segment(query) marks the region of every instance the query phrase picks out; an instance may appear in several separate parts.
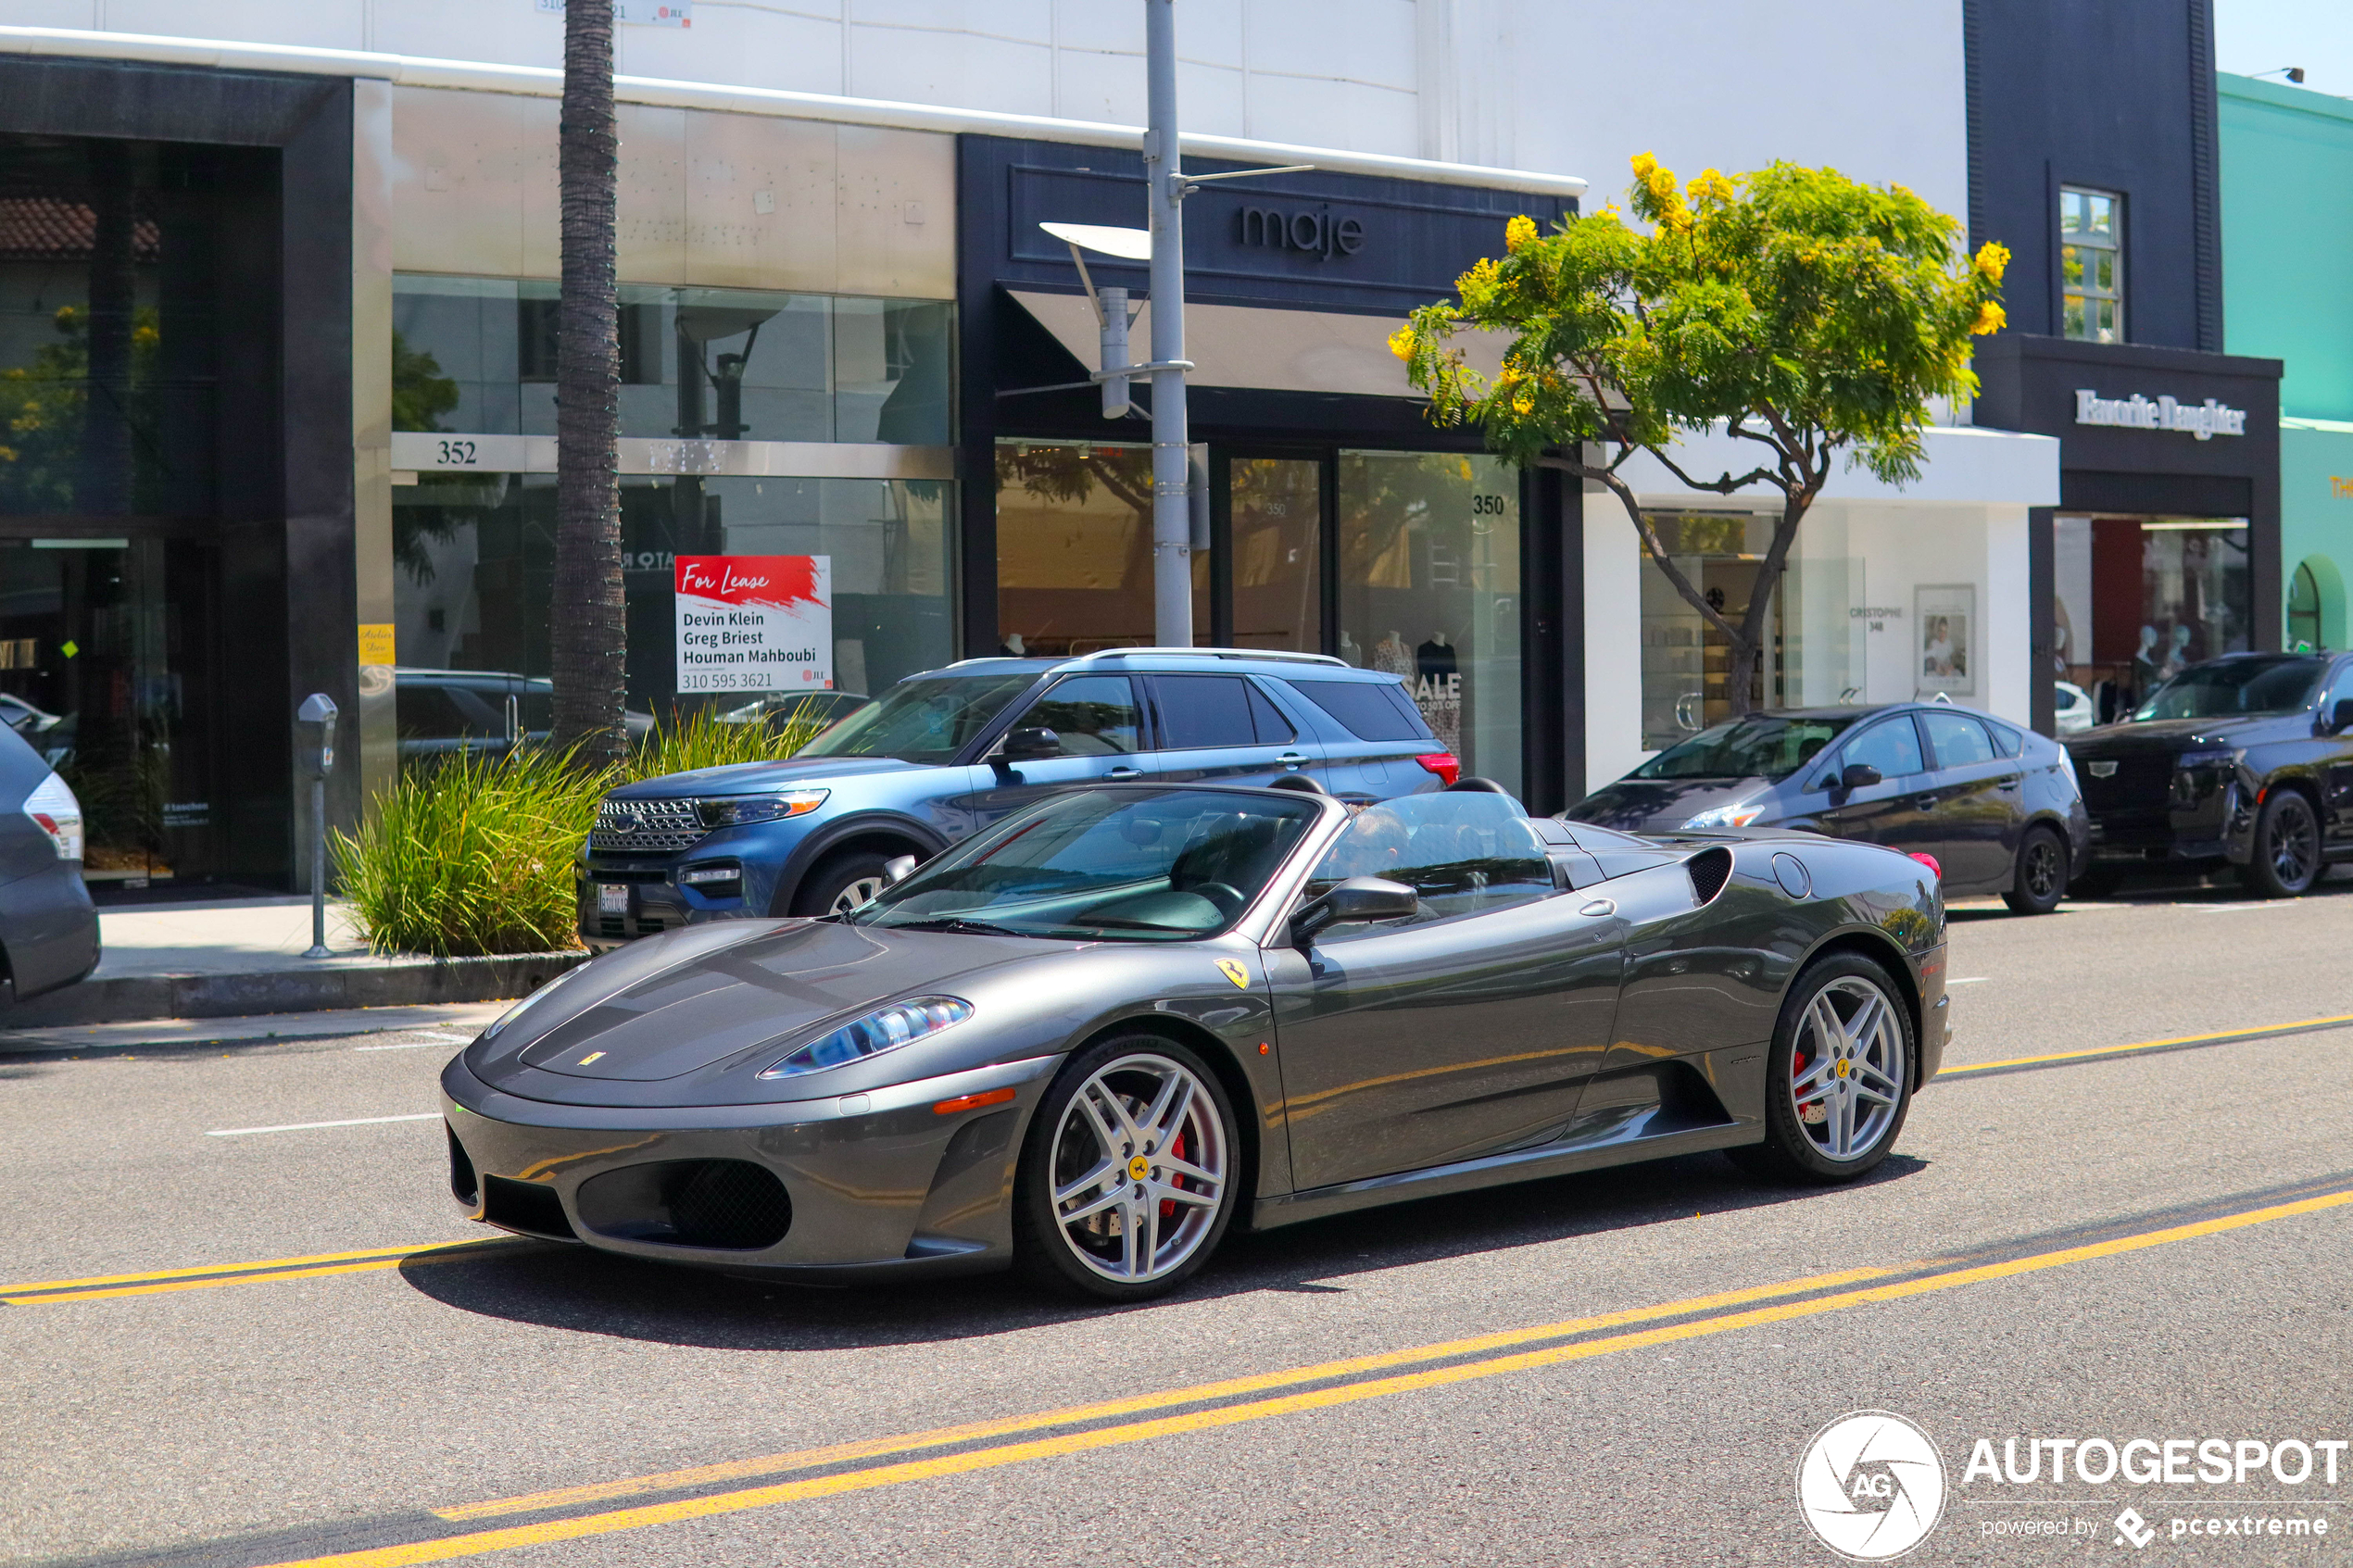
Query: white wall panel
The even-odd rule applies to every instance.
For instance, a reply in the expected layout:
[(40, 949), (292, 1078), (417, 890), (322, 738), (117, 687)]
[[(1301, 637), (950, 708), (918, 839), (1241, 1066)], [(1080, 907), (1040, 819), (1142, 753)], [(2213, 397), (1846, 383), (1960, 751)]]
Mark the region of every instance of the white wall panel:
[(696, 7), (691, 30), (627, 25), (617, 30), (617, 69), (624, 74), (836, 94), (844, 94), (842, 35), (838, 20), (797, 13), (827, 7), (796, 6), (790, 12), (763, 6), (705, 6)]
[(1340, 7), (1326, 0), (1251, 0), (1244, 12), (1251, 70), (1279, 70), (1363, 82), (1412, 93), (1418, 76), (1415, 0), (1353, 0)]
[(698, 112), (685, 116), (685, 242), (678, 280), (699, 285), (832, 292), (837, 274), (837, 137), (833, 125), (752, 116)]
[[(531, 272), (524, 235), (529, 210), (526, 184), (542, 174), (552, 185), (553, 165), (535, 169), (525, 154), (527, 112), (535, 101), (515, 96), (396, 87), (394, 91), (392, 182), (394, 266), (396, 270), (496, 276), (519, 276)], [(553, 188), (544, 193), (546, 208), (553, 212)]]
[(945, 105), (1004, 112), (1044, 115), (1051, 113), (1051, 50), (1047, 44), (1001, 36), (978, 37), (964, 33), (853, 25), (849, 47), (849, 94), (857, 96)]
[(1584, 713), (1587, 767), (1583, 793), (1589, 793), (1629, 771), (1645, 755), (1641, 746), (1641, 543), (1618, 499), (1605, 490), (1591, 486), (1583, 495), (1583, 555), (1586, 671)]
[(618, 109), (620, 145), (616, 230), (618, 274), (623, 282), (678, 282), (686, 276), (686, 111), (623, 103)]
[[(366, 48), (363, 0), (206, 0), (199, 6), (182, 0), (105, 0), (104, 15), (107, 31), (172, 36), (190, 36), (344, 49)], [(61, 25), (91, 27), (93, 7), (84, 7), (82, 19)]]
[(839, 178), (837, 183), (838, 259), (833, 292), (939, 299), (954, 298), (956, 289), (955, 235), (956, 211), (953, 139), (945, 135), (842, 125), (837, 128)]
[(1315, 146), (1340, 144), (1353, 150), (1401, 156), (1417, 156), (1418, 133), (1414, 94), (1362, 83), (1306, 78), (1275, 77), (1253, 73), (1249, 82), (1251, 135), (1261, 140)]

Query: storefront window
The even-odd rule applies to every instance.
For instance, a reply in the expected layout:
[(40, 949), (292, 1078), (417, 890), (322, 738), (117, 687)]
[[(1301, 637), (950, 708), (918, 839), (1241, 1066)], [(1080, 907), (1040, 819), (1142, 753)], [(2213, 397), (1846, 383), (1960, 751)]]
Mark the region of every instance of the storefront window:
[(1348, 662), (1400, 674), (1440, 740), (1462, 758), (1465, 774), (1491, 777), (1516, 791), (1522, 773), (1519, 603), (1519, 484), (1515, 470), (1491, 456), (1343, 450), (1338, 460), (1339, 652)]
[(2057, 628), (2063, 678), (2091, 692), (2102, 723), (2130, 712), (2158, 683), (2194, 663), (2250, 647), (2251, 583), (2247, 557), (2247, 524), (2242, 520), (2061, 517), (2054, 527)]
[(2319, 582), (2309, 561), (2299, 564), (2291, 579), (2286, 605), (2286, 646), (2290, 651), (2308, 651), (2323, 646), (2322, 596)]
[[(624, 476), (622, 482), (622, 518), (628, 646), (628, 706), (660, 718), (677, 706), (673, 590), (677, 554), (813, 555), (830, 558), (835, 688), (868, 694), (955, 658), (950, 606), (951, 484), (930, 482)], [(554, 475), (426, 475), (394, 489), (397, 659), (412, 677), (436, 671), (481, 671), (544, 678), (548, 672), (548, 620), (555, 534)]]
[[(1642, 569), (1642, 747), (1661, 750), (1732, 715), (1729, 686), (1730, 651), (1728, 642), (1682, 596), (1645, 550)], [(1680, 571), (1699, 588), (1713, 608), (1737, 624), (1744, 614), (1774, 526), (1770, 518), (1751, 514), (1659, 513), (1649, 518)], [(1749, 696), (1752, 709), (1780, 701), (1780, 616), (1774, 616)]]
[[(1037, 657), (1075, 657), (1111, 647), (1151, 646), (1154, 641), (1151, 449), (1145, 445), (1062, 442), (1006, 441), (997, 447), (999, 627), (1004, 653)], [(1194, 641), (1210, 641), (1209, 558), (1198, 552), (1193, 558)]]
[[(621, 433), (624, 437), (946, 445), (952, 439), (950, 414), (952, 305), (941, 302), (624, 284), (620, 293)], [(558, 288), (550, 282), (405, 275), (395, 281), (395, 427), (401, 430), (539, 434), (554, 433)]]
[(1322, 652), (1321, 462), (1313, 458), (1235, 458), (1228, 465), (1233, 597), (1233, 643), (1239, 647), (1312, 652)]

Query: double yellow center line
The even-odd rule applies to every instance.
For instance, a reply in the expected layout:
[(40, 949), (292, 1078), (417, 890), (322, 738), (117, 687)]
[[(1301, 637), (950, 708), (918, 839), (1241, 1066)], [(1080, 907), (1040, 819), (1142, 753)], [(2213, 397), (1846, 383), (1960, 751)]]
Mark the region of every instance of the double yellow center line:
[[(981, 1444), (956, 1451), (690, 1497), (300, 1560), (274, 1568), (401, 1568), (619, 1533), (971, 1473), (1455, 1385), (2011, 1278), (2353, 1205), (2353, 1187), (2339, 1187), (2297, 1198), (1997, 1261), (1955, 1266), (1952, 1261), (1912, 1265), (1929, 1272), (1894, 1278), (1901, 1270), (1856, 1269), (1648, 1307), (1033, 1414), (435, 1510), (436, 1517), (453, 1522), (552, 1510), (958, 1445)], [(1089, 1423), (1109, 1423), (1010, 1443), (988, 1440)], [(1268, 1398), (1242, 1397), (1310, 1383), (1322, 1385)], [(1655, 1325), (1620, 1333), (1601, 1332), (1647, 1322)], [(1172, 1411), (1139, 1420), (1118, 1419), (1154, 1411)]]
[(2250, 1041), (2353, 1025), (2353, 1013), (2170, 1038), (2076, 1049), (2070, 1051), (1941, 1067), (1934, 1083), (1969, 1075), (2060, 1064), (2136, 1053), (2153, 1053), (2195, 1047)]
[(498, 1236), (384, 1248), (374, 1248), (230, 1264), (97, 1276), (0, 1286), (0, 1304), (21, 1306), (90, 1300), (390, 1270), (417, 1256), (497, 1245), (511, 1238)]

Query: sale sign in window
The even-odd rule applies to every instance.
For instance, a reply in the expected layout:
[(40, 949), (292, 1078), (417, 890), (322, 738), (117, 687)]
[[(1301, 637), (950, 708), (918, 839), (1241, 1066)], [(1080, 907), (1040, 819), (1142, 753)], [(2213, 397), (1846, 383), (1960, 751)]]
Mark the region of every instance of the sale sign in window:
[(829, 689), (834, 684), (829, 556), (681, 556), (675, 561), (677, 692), (757, 692)]

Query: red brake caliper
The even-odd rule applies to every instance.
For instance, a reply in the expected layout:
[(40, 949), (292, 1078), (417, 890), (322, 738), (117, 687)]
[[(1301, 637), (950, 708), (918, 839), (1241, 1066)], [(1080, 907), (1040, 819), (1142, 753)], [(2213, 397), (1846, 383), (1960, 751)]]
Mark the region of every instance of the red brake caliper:
[[(1187, 1143), (1186, 1135), (1180, 1132), (1171, 1141), (1166, 1151), (1172, 1158), (1183, 1160), (1188, 1158), (1186, 1151)], [(1173, 1220), (1177, 1206), (1173, 1199), (1163, 1198), (1160, 1205), (1160, 1217), (1164, 1222)], [(1170, 1178), (1172, 1185), (1176, 1178), (1173, 1174)]]
[[(1811, 1058), (1805, 1053), (1799, 1052), (1794, 1055), (1793, 1068), (1793, 1079), (1803, 1078)], [(1798, 1109), (1800, 1121), (1809, 1123), (1816, 1119), (1807, 1112), (1818, 1110), (1818, 1102), (1800, 1102)]]

